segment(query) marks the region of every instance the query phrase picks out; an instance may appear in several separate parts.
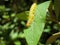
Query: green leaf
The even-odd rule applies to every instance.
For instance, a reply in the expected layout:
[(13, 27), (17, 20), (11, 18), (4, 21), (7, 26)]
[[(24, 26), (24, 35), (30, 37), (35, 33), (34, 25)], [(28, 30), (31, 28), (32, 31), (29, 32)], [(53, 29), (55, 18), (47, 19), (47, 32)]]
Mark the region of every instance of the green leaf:
[(18, 38), (24, 38), (25, 37), (24, 33), (20, 32), (18, 35)]
[(17, 45), (21, 45), (21, 42), (19, 41), (15, 41), (14, 44)]
[(9, 19), (9, 15), (3, 15), (2, 17), (5, 19)]
[(0, 5), (0, 10), (4, 11), (5, 10), (5, 6), (4, 5)]
[(28, 18), (29, 13), (28, 15), (29, 12), (27, 11), (24, 12), (18, 13), (16, 16), (19, 18), (17, 19), (23, 20), (27, 20)]
[(13, 13), (12, 12), (11, 17), (15, 17), (15, 13)]
[(15, 25), (13, 24), (9, 26), (10, 29), (14, 28)]
[(54, 0), (54, 8), (56, 16), (56, 17), (60, 22), (60, 5), (59, 7), (60, 3), (60, 0)]
[(0, 45), (5, 45), (5, 41), (1, 40), (0, 41)]
[(8, 24), (3, 25), (2, 29), (8, 29), (10, 24), (11, 23), (6, 23)]
[(14, 32), (14, 30), (12, 30), (10, 34), (11, 39), (13, 40), (17, 38), (18, 36), (18, 32)]
[(45, 21), (46, 17), (46, 11), (50, 3), (50, 1), (49, 1), (42, 3), (38, 5), (35, 13), (35, 16), (34, 20), (29, 28), (24, 30), (26, 40), (28, 44), (29, 45), (37, 45), (38, 42), (41, 36), (44, 29), (45, 23), (46, 19)]
[(50, 33), (51, 29), (50, 26), (47, 26), (47, 28), (43, 30), (45, 31), (43, 32)]

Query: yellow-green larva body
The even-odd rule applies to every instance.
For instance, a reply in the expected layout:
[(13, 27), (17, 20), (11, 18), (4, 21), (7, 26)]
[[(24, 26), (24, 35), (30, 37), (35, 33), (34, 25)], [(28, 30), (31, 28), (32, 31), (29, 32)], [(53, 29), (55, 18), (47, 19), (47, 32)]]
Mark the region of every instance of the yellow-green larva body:
[(31, 7), (29, 13), (28, 20), (26, 26), (29, 27), (32, 22), (34, 18), (35, 13), (34, 15), (34, 13), (37, 6), (37, 4), (38, 3), (34, 2)]

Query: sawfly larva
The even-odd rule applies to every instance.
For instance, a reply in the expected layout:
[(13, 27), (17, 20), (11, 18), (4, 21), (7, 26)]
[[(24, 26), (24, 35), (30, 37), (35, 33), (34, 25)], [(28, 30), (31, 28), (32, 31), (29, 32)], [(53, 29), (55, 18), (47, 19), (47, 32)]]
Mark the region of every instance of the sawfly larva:
[(34, 2), (31, 7), (29, 13), (28, 20), (26, 26), (26, 28), (27, 26), (28, 28), (33, 21), (34, 17), (35, 13), (34, 15), (35, 11), (36, 7), (37, 7), (37, 3), (35, 2)]

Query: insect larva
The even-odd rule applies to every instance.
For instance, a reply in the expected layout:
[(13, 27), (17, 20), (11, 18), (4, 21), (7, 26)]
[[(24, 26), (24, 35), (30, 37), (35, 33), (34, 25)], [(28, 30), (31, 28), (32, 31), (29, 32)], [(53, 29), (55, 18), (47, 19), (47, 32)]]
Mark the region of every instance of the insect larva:
[(36, 1), (35, 3), (33, 3), (30, 9), (29, 14), (28, 20), (26, 26), (27, 27), (29, 27), (32, 22), (34, 18), (34, 13), (37, 6), (37, 5)]

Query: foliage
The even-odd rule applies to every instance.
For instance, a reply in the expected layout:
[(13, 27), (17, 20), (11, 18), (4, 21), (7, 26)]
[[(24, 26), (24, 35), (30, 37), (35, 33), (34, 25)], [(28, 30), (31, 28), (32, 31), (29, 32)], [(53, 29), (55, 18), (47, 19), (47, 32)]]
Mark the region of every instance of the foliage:
[[(59, 4), (60, 0), (53, 0), (55, 1), (51, 0), (50, 1), (44, 0), (33, 0), (35, 1), (29, 0), (1, 0), (0, 3), (0, 45), (49, 45), (49, 44), (53, 45), (57, 45), (58, 44), (59, 45), (60, 43), (60, 17), (59, 19), (60, 15), (60, 7), (59, 5), (60, 3)], [(30, 10), (28, 10), (32, 7), (30, 6), (34, 3), (38, 4), (37, 5), (37, 9), (36, 7), (35, 12), (33, 9), (33, 15), (35, 15), (30, 17), (33, 17), (32, 21), (30, 25), (31, 26), (26, 27), (27, 21), (29, 21), (29, 17), (30, 15), (29, 14)]]

